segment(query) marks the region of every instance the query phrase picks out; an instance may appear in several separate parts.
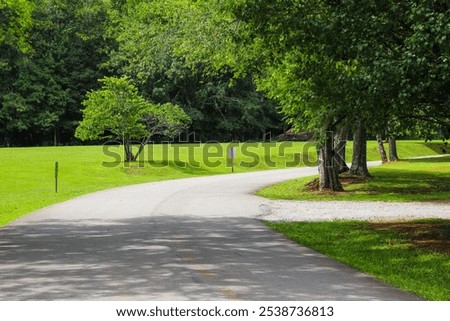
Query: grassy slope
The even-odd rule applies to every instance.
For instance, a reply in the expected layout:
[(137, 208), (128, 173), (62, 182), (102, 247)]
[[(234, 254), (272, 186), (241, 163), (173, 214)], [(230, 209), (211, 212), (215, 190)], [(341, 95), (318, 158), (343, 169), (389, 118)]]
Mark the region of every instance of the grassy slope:
[[(448, 247), (449, 237), (450, 220), (423, 220), (419, 221), (398, 223), (401, 228), (381, 228), (369, 222), (336, 221), (330, 222), (293, 222), (265, 223), (271, 228), (282, 233), (292, 240), (310, 247), (326, 255), (337, 259), (357, 269), (374, 276), (383, 281), (399, 288), (416, 294), (428, 300), (450, 300), (450, 256)], [(431, 238), (441, 242), (440, 250), (422, 246), (431, 242), (423, 236), (432, 232), (440, 235), (431, 235)], [(404, 232), (406, 224), (414, 231), (414, 237)]]

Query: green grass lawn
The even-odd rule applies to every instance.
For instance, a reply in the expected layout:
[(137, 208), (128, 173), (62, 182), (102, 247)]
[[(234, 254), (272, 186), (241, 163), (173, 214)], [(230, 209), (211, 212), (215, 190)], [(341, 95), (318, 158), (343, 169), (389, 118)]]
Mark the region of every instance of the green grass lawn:
[(409, 222), (381, 222), (375, 223), (355, 221), (311, 222), (266, 222), (268, 226), (298, 243), (303, 244), (350, 266), (373, 276), (400, 289), (413, 293), (427, 300), (450, 300), (450, 220), (421, 220)]
[(345, 192), (321, 192), (314, 190), (305, 185), (316, 177), (309, 177), (288, 181), (259, 190), (258, 195), (273, 199), (304, 200), (339, 200), (362, 201), (450, 201), (450, 155), (445, 157), (422, 159), (406, 160), (394, 163), (389, 163), (369, 169), (374, 178), (364, 180), (346, 175), (341, 175)]
[[(112, 154), (123, 155), (122, 149), (118, 146), (110, 146), (105, 153), (102, 146), (15, 148), (0, 148), (0, 226), (34, 210), (84, 194), (114, 187), (147, 182), (207, 175), (231, 173), (231, 168), (226, 164), (227, 146), (238, 146), (235, 172), (243, 172), (295, 166), (301, 166), (295, 160), (294, 154), (309, 154), (314, 161), (315, 150), (311, 144), (296, 142), (287, 144), (281, 149), (276, 148), (280, 144), (248, 144), (241, 151), (238, 144), (178, 145), (154, 145), (152, 149), (147, 148), (142, 155), (141, 163), (124, 164)], [(55, 193), (54, 167), (57, 160), (59, 164), (59, 192)]]
[[(106, 154), (100, 146), (60, 147), (18, 148), (0, 148), (0, 226), (37, 209), (87, 193), (124, 185), (179, 178), (207, 175), (230, 173), (230, 168), (226, 163), (226, 149), (232, 144), (209, 144), (187, 148), (191, 145), (176, 145), (165, 152), (163, 145), (156, 145), (144, 152), (142, 166), (136, 163), (129, 166), (117, 160), (113, 153), (123, 154), (121, 148), (111, 146)], [(235, 172), (242, 172), (299, 166), (303, 166), (303, 159), (314, 165), (316, 158), (315, 144), (296, 142), (280, 143), (233, 145), (238, 147)], [(417, 141), (399, 141), (398, 148), (400, 157), (420, 156), (438, 153), (440, 144), (427, 144)], [(376, 142), (368, 142), (368, 160), (375, 160), (379, 159)], [(55, 161), (59, 161), (59, 193), (54, 192), (54, 171)], [(347, 148), (351, 151), (351, 143)]]

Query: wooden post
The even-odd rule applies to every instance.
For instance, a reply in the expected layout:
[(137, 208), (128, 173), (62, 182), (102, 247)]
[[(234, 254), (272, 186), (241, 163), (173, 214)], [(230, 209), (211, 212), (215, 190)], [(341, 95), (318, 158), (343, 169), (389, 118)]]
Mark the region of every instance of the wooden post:
[(57, 160), (55, 163), (55, 193), (58, 193), (58, 180), (59, 164)]

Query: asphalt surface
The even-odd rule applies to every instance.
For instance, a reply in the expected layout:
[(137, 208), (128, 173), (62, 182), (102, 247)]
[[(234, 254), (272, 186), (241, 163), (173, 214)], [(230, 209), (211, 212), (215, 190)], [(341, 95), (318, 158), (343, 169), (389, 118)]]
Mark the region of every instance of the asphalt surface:
[(296, 244), (271, 231), (255, 218), (265, 213), (267, 201), (251, 194), (261, 187), (289, 179), (318, 173), (316, 168), (295, 169), (184, 179), (130, 186), (91, 194), (43, 209), (0, 229), (0, 300), (415, 300), (419, 298), (393, 288), (305, 247)]

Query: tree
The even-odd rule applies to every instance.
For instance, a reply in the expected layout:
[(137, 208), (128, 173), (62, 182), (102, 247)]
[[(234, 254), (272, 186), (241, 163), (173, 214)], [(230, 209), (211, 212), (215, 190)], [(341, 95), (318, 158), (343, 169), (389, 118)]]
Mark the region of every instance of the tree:
[[(188, 38), (185, 53), (196, 58), (205, 56), (214, 48), (215, 52), (209, 56), (217, 66), (231, 65), (238, 75), (250, 70), (255, 76), (258, 87), (280, 103), (282, 111), (292, 125), (300, 129), (316, 129), (322, 138), (322, 163), (328, 166), (333, 162), (326, 158), (335, 154), (330, 146), (329, 132), (350, 123), (357, 124), (355, 131), (355, 150), (353, 171), (364, 176), (369, 176), (366, 164), (366, 130), (380, 132), (388, 127), (389, 122), (395, 120), (403, 123), (407, 119), (417, 119), (443, 125), (449, 124), (450, 48), (450, 8), (448, 1), (436, 0), (423, 2), (382, 0), (378, 1), (331, 0), (286, 1), (282, 0), (232, 0), (225, 3), (215, 14), (210, 12), (213, 5), (206, 5), (202, 22), (197, 29), (205, 26), (200, 38), (209, 46), (199, 53), (201, 44), (195, 37)], [(341, 189), (334, 172), (321, 169), (321, 188)], [(219, 27), (213, 28), (219, 19)], [(194, 1), (198, 5), (203, 1)]]
[(387, 155), (386, 152), (384, 145), (383, 138), (381, 134), (377, 134), (376, 137), (378, 147), (380, 154), (381, 162), (383, 163), (387, 163), (388, 161)]
[(9, 94), (13, 101), (11, 105), (15, 106), (19, 108), (23, 105), (23, 99), (14, 94), (9, 92), (8, 88), (11, 82), (15, 78), (11, 77), (12, 65), (23, 53), (27, 52), (30, 48), (28, 41), (29, 32), (32, 25), (32, 17), (33, 6), (30, 1), (24, 0), (0, 0), (0, 139), (3, 135), (4, 144), (9, 146), (9, 141), (6, 135), (6, 127), (11, 122), (7, 118), (7, 113), (3, 104), (4, 96)]
[[(357, 60), (363, 72), (360, 80), (361, 88), (367, 95), (369, 105), (376, 107), (369, 115), (370, 124), (369, 128), (377, 132), (388, 131), (388, 136), (393, 136), (413, 130), (425, 138), (430, 132), (430, 123), (435, 126), (450, 126), (450, 103), (449, 88), (450, 70), (449, 66), (450, 50), (448, 39), (450, 35), (450, 5), (448, 1), (437, 0), (423, 1), (396, 1), (386, 0), (361, 2), (352, 0), (336, 1), (337, 16), (335, 34), (336, 39), (346, 39), (347, 45), (343, 52), (337, 51), (341, 55), (348, 55)], [(391, 126), (398, 122), (401, 126)]]
[[(287, 120), (295, 129), (302, 130), (309, 129), (317, 132), (319, 140), (319, 156), (320, 189), (342, 190), (337, 171), (342, 167), (336, 152), (332, 134), (344, 126), (346, 120), (351, 120), (361, 109), (360, 99), (353, 99), (360, 96), (358, 88), (355, 88), (354, 79), (360, 74), (357, 62), (349, 57), (335, 56), (336, 48), (332, 50), (332, 46), (346, 46), (345, 40), (340, 44), (332, 35), (335, 16), (332, 6), (320, 1), (245, 1), (235, 0), (228, 5), (228, 10), (238, 23), (239, 35), (230, 35), (230, 41), (236, 46), (229, 46), (231, 54), (222, 54), (223, 58), (234, 54), (235, 59), (227, 59), (236, 64), (238, 72), (249, 69), (253, 71), (258, 88), (266, 92), (269, 98), (276, 99), (280, 104), (281, 110)], [(337, 144), (336, 148), (341, 148), (341, 144)], [(250, 66), (242, 67), (250, 62)]]
[(367, 139), (366, 126), (360, 121), (356, 124), (353, 143), (353, 149), (352, 162), (350, 170), (349, 169), (350, 174), (357, 175), (367, 178), (371, 177), (368, 170), (367, 163), (367, 145), (366, 143)]
[(334, 139), (335, 139), (335, 149), (337, 161), (336, 164), (337, 165), (336, 170), (339, 174), (347, 172), (349, 168), (346, 162), (346, 147), (348, 136), (349, 130), (347, 126), (343, 126), (343, 127), (339, 129), (335, 135)]
[(118, 5), (110, 13), (114, 24), (110, 29), (117, 41), (117, 48), (111, 52), (111, 59), (109, 65), (116, 74), (125, 74), (131, 77), (145, 97), (157, 103), (171, 102), (181, 106), (192, 119), (190, 130), (196, 132), (196, 138), (203, 141), (214, 140), (222, 141), (260, 139), (269, 131), (281, 132), (283, 122), (276, 110), (276, 102), (267, 98), (261, 91), (257, 91), (250, 75), (241, 79), (233, 79), (233, 74), (228, 70), (217, 71), (212, 69), (208, 60), (194, 62), (181, 52), (183, 44), (182, 39), (198, 27), (188, 24), (197, 13), (196, 6), (185, 0), (158, 0), (154, 1), (129, 1)]
[[(179, 106), (168, 103), (160, 105), (152, 104), (139, 95), (137, 89), (127, 77), (106, 77), (100, 80), (103, 85), (101, 89), (89, 92), (82, 104), (86, 107), (83, 111), (84, 119), (79, 125), (75, 133), (76, 137), (82, 140), (92, 140), (107, 136), (119, 139), (123, 142), (126, 161), (135, 161), (146, 145), (154, 135), (175, 136), (189, 124), (190, 119)], [(138, 152), (133, 152), (132, 145), (134, 140), (140, 140)]]

